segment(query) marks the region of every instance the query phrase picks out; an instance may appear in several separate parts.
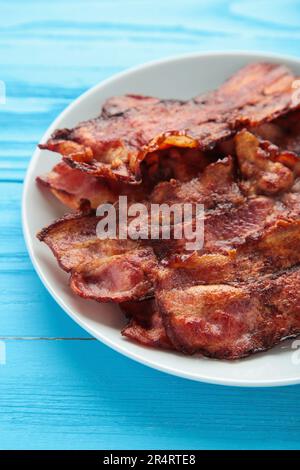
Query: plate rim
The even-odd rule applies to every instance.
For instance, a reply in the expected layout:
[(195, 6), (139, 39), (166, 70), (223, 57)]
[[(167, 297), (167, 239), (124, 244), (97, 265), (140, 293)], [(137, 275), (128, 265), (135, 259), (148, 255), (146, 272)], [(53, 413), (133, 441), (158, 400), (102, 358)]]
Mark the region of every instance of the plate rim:
[[(300, 375), (295, 377), (280, 379), (264, 379), (255, 381), (246, 379), (239, 380), (222, 376), (217, 376), (201, 375), (190, 372), (179, 371), (175, 368), (162, 364), (160, 364), (153, 360), (142, 357), (142, 355), (126, 349), (126, 343), (122, 344), (116, 344), (105, 336), (103, 336), (91, 326), (87, 325), (73, 312), (71, 308), (52, 287), (48, 281), (36, 258), (28, 224), (26, 203), (28, 190), (32, 180), (31, 174), (39, 157), (40, 151), (37, 146), (30, 159), (27, 167), (23, 185), (21, 205), (21, 213), (22, 229), (26, 247), (32, 264), (42, 283), (50, 294), (65, 313), (82, 328), (95, 338), (113, 350), (143, 365), (162, 372), (175, 376), (195, 381), (217, 385), (241, 387), (275, 387), (300, 384)], [(232, 57), (255, 58), (260, 57), (265, 60), (284, 61), (291, 61), (297, 63), (300, 67), (300, 58), (292, 55), (271, 53), (267, 51), (244, 50), (226, 51), (196, 52), (185, 54), (173, 55), (160, 59), (146, 62), (127, 69), (111, 76), (101, 81), (84, 92), (75, 99), (57, 116), (44, 133), (40, 141), (44, 141), (57, 127), (57, 124), (79, 104), (83, 100), (101, 88), (141, 70), (177, 61), (191, 60), (206, 57), (216, 57), (223, 56)]]

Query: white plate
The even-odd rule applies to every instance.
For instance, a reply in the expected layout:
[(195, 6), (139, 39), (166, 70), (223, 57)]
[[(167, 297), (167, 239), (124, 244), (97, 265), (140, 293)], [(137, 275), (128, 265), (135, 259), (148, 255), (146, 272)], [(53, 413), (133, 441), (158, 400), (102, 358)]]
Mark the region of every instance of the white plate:
[[(168, 373), (195, 380), (221, 384), (243, 386), (270, 386), (300, 383), (300, 353), (292, 349), (292, 342), (285, 342), (269, 351), (255, 355), (243, 360), (231, 362), (214, 360), (200, 357), (189, 357), (175, 353), (147, 348), (129, 341), (121, 336), (120, 331), (124, 323), (123, 317), (118, 308), (113, 305), (84, 300), (72, 294), (68, 286), (68, 277), (57, 265), (55, 258), (45, 244), (39, 242), (34, 236), (40, 228), (50, 223), (64, 212), (62, 206), (47, 192), (43, 192), (36, 187), (35, 177), (48, 171), (59, 159), (58, 155), (37, 149), (34, 153), (28, 169), (24, 187), (23, 200), (23, 229), (27, 245), (33, 264), (43, 283), (62, 308), (80, 325), (92, 335), (107, 345), (127, 356), (146, 365)], [(187, 99), (200, 93), (216, 87), (241, 67), (250, 62), (263, 60), (284, 63), (300, 74), (300, 61), (292, 58), (248, 53), (214, 53), (210, 54), (195, 54), (151, 63), (117, 75), (101, 83), (82, 95), (67, 108), (53, 123), (41, 140), (45, 141), (56, 128), (70, 127), (81, 121), (98, 115), (102, 104), (108, 97), (129, 93), (137, 93), (165, 98)]]

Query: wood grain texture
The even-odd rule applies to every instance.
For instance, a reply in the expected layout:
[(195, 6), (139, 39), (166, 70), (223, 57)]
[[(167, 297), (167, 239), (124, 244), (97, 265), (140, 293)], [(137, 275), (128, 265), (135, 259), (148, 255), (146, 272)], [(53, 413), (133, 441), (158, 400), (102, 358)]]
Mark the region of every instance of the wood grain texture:
[(7, 364), (0, 367), (0, 392), (1, 446), (7, 448), (15, 447), (38, 448), (44, 447), (65, 448), (147, 448), (176, 448), (265, 448), (279, 447), (292, 448), (298, 446), (300, 410), (296, 405), (291, 412), (291, 406), (298, 401), (299, 388), (295, 387), (267, 390), (242, 389), (208, 385), (176, 378), (160, 373), (128, 360), (96, 341), (12, 341), (6, 341)]
[(265, 0), (212, 0), (208, 1), (190, 0), (93, 0), (55, 0), (51, 1), (31, 0), (0, 0), (0, 79), (5, 82), (7, 90), (6, 105), (0, 104), (0, 346), (6, 347), (6, 365), (0, 365), (0, 448), (108, 448), (206, 448), (299, 448), (300, 410), (298, 404), (299, 386), (267, 390), (241, 389), (200, 384), (173, 377), (148, 369), (121, 356), (91, 338), (62, 312), (43, 287), (32, 267), (23, 241), (20, 217), (20, 200), (24, 175), (33, 150), (50, 123), (70, 102), (88, 88), (117, 72), (146, 61), (188, 52), (212, 50), (254, 50), (299, 55), (300, 23), (300, 0)]

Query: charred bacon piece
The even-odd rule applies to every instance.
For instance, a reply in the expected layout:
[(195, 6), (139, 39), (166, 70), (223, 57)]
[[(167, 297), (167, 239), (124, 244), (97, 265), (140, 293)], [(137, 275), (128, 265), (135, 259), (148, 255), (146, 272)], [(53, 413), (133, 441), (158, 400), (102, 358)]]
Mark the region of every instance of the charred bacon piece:
[[(106, 102), (99, 118), (81, 124), (75, 129), (58, 131), (42, 148), (60, 152), (65, 159), (48, 175), (40, 179), (65, 204), (80, 211), (57, 221), (38, 235), (52, 250), (62, 268), (71, 274), (70, 285), (74, 292), (83, 297), (100, 301), (122, 302), (122, 308), (130, 319), (122, 334), (145, 345), (175, 349), (191, 354), (198, 352), (217, 358), (236, 359), (270, 347), (285, 338), (300, 334), (300, 298), (297, 287), (300, 280), (300, 217), (299, 112), (289, 112), (300, 105), (291, 100), (293, 76), (285, 67), (269, 64), (253, 64), (243, 69), (216, 91), (187, 102), (167, 101), (135, 95), (112, 98)], [(130, 201), (144, 200), (145, 204), (198, 202), (205, 205), (205, 239), (203, 248), (192, 254), (184, 252), (185, 240), (146, 242), (126, 240), (98, 240), (95, 227), (100, 219), (82, 202), (87, 200), (94, 209), (100, 202), (114, 202), (119, 194), (127, 195)], [(230, 157), (209, 165), (203, 152), (219, 143), (221, 151), (236, 156), (236, 161)], [(134, 188), (119, 180), (131, 183), (143, 180), (147, 185)], [(253, 128), (255, 136), (244, 130), (228, 141), (242, 127)], [(155, 288), (156, 299), (140, 300), (152, 296)], [(165, 221), (160, 219), (156, 222), (160, 225)]]
[(95, 177), (76, 169), (73, 169), (64, 162), (59, 162), (48, 174), (37, 177), (37, 182), (42, 185), (49, 188), (55, 197), (66, 206), (72, 209), (79, 209), (83, 201), (88, 201), (92, 209), (96, 209), (100, 204), (108, 202), (113, 203), (117, 201), (120, 194), (127, 196), (129, 201), (135, 200), (136, 201), (144, 199), (145, 193), (145, 189), (142, 185), (136, 186), (131, 186), (119, 181), (106, 180)]
[(236, 135), (235, 139), (237, 156), (240, 170), (243, 178), (242, 187), (249, 195), (256, 194), (275, 195), (282, 192), (290, 190), (294, 182), (294, 175), (297, 164), (299, 167), (299, 159), (293, 153), (281, 150), (273, 144), (267, 141), (262, 142), (253, 134), (245, 130), (243, 130)]
[[(53, 223), (39, 234), (39, 239), (45, 242), (53, 252), (62, 268), (71, 273), (71, 287), (79, 295), (101, 301), (107, 300), (124, 301), (149, 296), (153, 292), (152, 271), (156, 266), (156, 257), (164, 262), (186, 255), (184, 238), (177, 240), (138, 241), (113, 239), (101, 240), (97, 237), (96, 228), (99, 218), (92, 212), (84, 214), (70, 215)], [(291, 201), (286, 201), (285, 205), (271, 198), (259, 196), (248, 199), (243, 195), (234, 179), (233, 160), (229, 158), (209, 165), (199, 177), (187, 183), (179, 184), (175, 181), (157, 185), (146, 204), (153, 202), (170, 204), (190, 201), (203, 203), (206, 209), (205, 222), (205, 239), (202, 253), (225, 253), (244, 244), (247, 238), (257, 236), (271, 223), (286, 216), (293, 210), (296, 218), (300, 209), (297, 205), (298, 198), (293, 193)], [(163, 224), (164, 220), (158, 220), (157, 224)], [(150, 222), (146, 218), (145, 225)], [(286, 204), (290, 205), (288, 210)]]
[(108, 301), (120, 302), (137, 299), (147, 298), (153, 294), (153, 280), (151, 274), (156, 264), (156, 259), (151, 248), (137, 248), (124, 254), (116, 255), (79, 265), (73, 271), (70, 280), (70, 285), (73, 291), (78, 295), (85, 298), (92, 299), (103, 302), (110, 302)]
[(149, 153), (170, 147), (198, 148), (202, 151), (213, 147), (219, 142), (229, 137), (242, 127), (257, 126), (266, 121), (270, 121), (298, 107), (299, 103), (292, 99), (294, 76), (286, 67), (268, 63), (254, 63), (243, 68), (221, 86), (218, 90), (185, 102), (174, 100), (158, 100), (154, 98), (129, 96), (111, 99), (104, 105), (104, 109), (100, 117), (80, 124), (73, 129), (63, 129), (56, 131), (50, 139), (39, 147), (63, 154), (65, 162), (71, 166), (94, 176), (125, 180), (133, 183), (141, 180), (141, 163)]
[[(251, 297), (256, 285), (260, 287), (268, 285), (271, 292), (273, 272), (283, 273), (296, 263), (300, 263), (300, 221), (295, 222), (279, 221), (258, 239), (250, 239), (239, 249), (229, 251), (226, 255), (219, 253), (199, 255), (195, 253), (186, 261), (179, 260), (171, 262), (167, 268), (159, 268), (160, 281), (157, 287), (156, 294), (160, 307), (158, 308), (154, 299), (138, 302), (128, 302), (120, 305), (122, 310), (129, 319), (129, 323), (122, 331), (123, 335), (144, 345), (178, 350), (190, 353), (200, 352), (206, 355), (221, 358), (237, 358), (273, 346), (272, 341), (279, 342), (285, 335), (294, 336), (300, 325), (300, 319), (292, 319), (291, 324), (298, 326), (291, 329), (285, 317), (281, 317), (276, 326), (272, 326), (270, 341), (257, 331), (259, 337), (250, 344), (242, 341), (238, 335), (242, 328), (238, 323), (242, 323), (242, 312), (235, 312), (241, 317), (230, 319), (231, 311), (218, 315), (224, 329), (221, 331), (215, 323), (216, 313), (223, 305), (217, 297), (211, 317), (202, 315), (199, 299), (192, 305), (193, 312), (185, 299), (180, 303), (181, 295), (190, 295), (192, 286), (203, 286), (200, 292), (209, 292), (212, 298), (230, 292), (237, 292), (242, 288), (246, 293), (251, 282)], [(251, 327), (255, 329), (260, 320), (259, 316), (254, 327), (246, 318), (243, 326), (245, 338), (249, 327), (249, 335), (253, 333)], [(170, 310), (170, 301), (181, 313), (182, 317), (177, 319), (173, 326), (172, 320), (173, 310)], [(193, 351), (190, 338), (189, 328), (193, 328), (198, 344)], [(231, 329), (233, 325), (238, 325), (229, 338), (226, 328)], [(181, 340), (181, 333), (186, 339), (188, 347)], [(252, 346), (251, 352), (240, 348)], [(209, 283), (213, 288), (205, 289)], [(165, 312), (163, 321), (161, 311)], [(241, 307), (237, 300), (237, 308)], [(263, 346), (258, 342), (263, 340)], [(216, 328), (213, 336), (214, 324)], [(260, 329), (265, 327), (259, 324)]]
[(282, 270), (291, 268), (296, 264), (300, 263), (300, 221), (298, 217), (298, 220), (288, 219), (278, 219), (269, 227), (264, 229), (260, 232), (253, 233), (245, 239), (243, 243), (233, 248), (219, 250), (217, 249), (211, 252), (194, 252), (189, 257), (178, 255), (168, 259), (163, 266), (159, 266), (156, 276), (158, 280), (160, 290), (169, 290), (179, 287), (183, 287), (200, 284), (231, 284), (246, 283)]
[(121, 309), (125, 315), (129, 318), (129, 322), (122, 331), (122, 335), (141, 344), (152, 347), (157, 347), (165, 349), (173, 349), (173, 346), (166, 333), (161, 316), (158, 310), (154, 299), (148, 299), (143, 301), (128, 302), (120, 304)]
[(70, 168), (65, 162), (60, 162), (47, 174), (37, 177), (37, 182), (49, 188), (50, 190), (57, 199), (65, 205), (73, 209), (79, 209), (82, 201), (85, 200), (89, 201), (92, 208), (97, 208), (100, 203), (108, 201), (113, 203), (118, 197), (118, 192), (114, 193), (109, 187), (107, 183), (86, 173)]
[[(195, 351), (188, 349), (181, 342), (180, 332), (188, 338), (189, 320), (191, 313), (189, 306), (184, 300), (180, 305), (181, 291), (189, 295), (192, 284), (197, 287), (199, 280), (208, 284), (213, 281), (211, 293), (211, 297), (217, 293), (221, 295), (230, 291), (230, 286), (234, 287), (232, 291), (237, 292), (240, 287), (245, 291), (249, 290), (249, 281), (251, 281), (251, 297), (255, 291), (255, 286), (269, 286), (267, 292), (272, 291), (273, 285), (269, 275), (275, 271), (280, 274), (300, 260), (300, 222), (289, 222), (279, 221), (257, 240), (250, 239), (240, 250), (233, 250), (226, 255), (222, 254), (199, 255), (195, 254), (187, 261), (174, 263), (168, 274), (166, 268), (157, 290), (157, 297), (162, 303), (165, 313), (166, 331), (161, 313), (154, 299), (138, 302), (128, 302), (120, 305), (121, 309), (129, 319), (127, 326), (122, 330), (122, 334), (128, 338), (147, 346), (169, 349), (177, 349), (189, 353), (200, 352), (206, 355), (221, 358), (236, 358), (273, 346), (273, 341), (277, 342), (284, 338), (284, 335), (293, 336), (299, 332), (300, 320), (293, 318), (289, 327), (286, 316), (279, 317), (274, 314), (277, 320), (276, 326), (272, 326), (270, 338), (265, 338), (263, 332), (256, 330), (257, 336), (250, 330), (254, 337), (251, 343), (244, 341), (238, 336), (241, 326), (237, 323), (242, 321), (242, 312), (236, 312), (240, 319), (234, 318), (230, 321), (230, 311), (225, 322), (225, 314), (219, 316), (224, 333), (223, 344), (221, 336), (222, 331), (217, 332), (213, 335), (216, 311), (214, 310), (211, 319), (202, 318), (199, 311), (200, 320), (193, 318), (193, 326), (198, 343), (202, 341), (201, 347), (197, 346)], [(178, 318), (174, 332), (171, 328), (169, 304), (164, 302), (171, 299), (182, 312), (182, 324)], [(243, 325), (245, 338), (247, 328), (254, 328), (247, 319)], [(232, 333), (229, 339), (226, 328), (231, 329), (232, 325), (239, 325)], [(259, 323), (261, 319), (255, 318), (260, 328), (268, 328)], [(192, 309), (196, 310), (198, 304), (196, 302)], [(205, 337), (211, 329), (210, 338)], [(254, 347), (251, 351), (242, 348)], [(177, 337), (177, 325), (179, 329), (179, 337)], [(170, 339), (174, 339), (175, 347)], [(218, 310), (218, 303), (214, 308)], [(265, 321), (272, 321), (272, 314), (270, 319)], [(205, 344), (209, 340), (210, 345)]]
[(48, 188), (59, 201), (71, 209), (79, 209), (83, 201), (88, 201), (91, 207), (95, 209), (101, 204), (106, 202), (113, 203), (117, 201), (120, 194), (127, 196), (129, 202), (144, 200), (158, 182), (174, 178), (179, 182), (183, 182), (188, 181), (193, 178), (208, 165), (210, 161), (208, 156), (195, 149), (178, 149), (172, 148), (164, 151), (155, 152), (149, 155), (142, 165), (143, 179), (141, 185), (132, 185), (119, 180), (106, 179), (93, 176), (83, 171), (71, 167), (62, 161), (54, 166), (50, 172), (42, 176), (37, 177), (37, 182), (43, 186)]
[[(297, 158), (264, 141), (260, 141), (246, 130), (236, 136), (236, 151), (242, 179), (240, 183), (247, 201), (237, 207), (228, 219), (224, 209), (220, 211), (218, 220), (213, 213), (207, 216), (205, 228), (206, 244), (202, 252), (195, 253), (188, 257), (178, 254), (168, 259), (165, 268), (157, 271), (156, 301), (168, 335), (177, 349), (191, 354), (197, 352), (217, 358), (236, 359), (270, 347), (286, 337), (291, 337), (300, 333), (300, 297), (291, 291), (293, 283), (296, 291), (300, 276), (300, 201)], [(248, 211), (251, 204), (256, 212)], [(281, 162), (288, 163), (289, 169)], [(233, 217), (240, 212), (240, 217)], [(257, 205), (262, 209), (257, 211)], [(261, 215), (253, 217), (254, 213)]]
[(83, 214), (79, 212), (65, 216), (44, 229), (38, 234), (38, 238), (47, 244), (57, 259), (61, 268), (71, 273), (70, 284), (73, 291), (82, 297), (97, 300), (102, 302), (111, 301), (121, 302), (127, 300), (138, 299), (151, 295), (152, 282), (149, 276), (156, 259), (151, 248), (143, 247), (131, 240), (100, 240), (96, 233), (96, 226), (100, 219), (90, 212)]
[[(151, 240), (145, 242), (128, 240), (113, 239), (101, 240), (97, 237), (96, 228), (100, 219), (87, 207), (84, 212), (79, 211), (59, 219), (44, 229), (38, 234), (38, 238), (46, 243), (52, 251), (62, 269), (71, 273), (70, 285), (75, 292), (83, 297), (104, 301), (112, 300), (120, 302), (150, 296), (153, 291), (151, 273), (156, 264), (156, 257), (152, 249), (154, 248), (157, 256), (164, 257), (168, 244), (165, 240), (160, 241), (157, 246), (152, 245)], [(226, 201), (231, 204), (239, 204), (244, 199), (233, 180), (232, 171), (232, 160), (227, 159), (208, 166), (202, 175), (198, 179), (179, 185), (173, 181), (159, 184), (150, 197), (150, 201), (172, 203), (177, 200), (187, 200), (193, 193), (193, 198), (205, 202), (208, 207), (214, 207), (218, 201)], [(149, 200), (144, 202), (149, 205)], [(149, 222), (146, 218), (145, 225)]]
[(295, 111), (289, 113), (286, 115), (277, 119), (272, 122), (263, 124), (257, 127), (253, 132), (259, 137), (263, 139), (271, 142), (284, 151), (292, 152), (299, 156), (300, 156), (300, 111)]
[(252, 353), (268, 349), (285, 338), (297, 336), (300, 332), (300, 290), (294, 286), (299, 286), (300, 278), (300, 270), (298, 266), (285, 272), (272, 275), (247, 284), (234, 286), (226, 284), (206, 285), (198, 285), (158, 292), (156, 298), (169, 338), (178, 350), (191, 354), (198, 352), (208, 356), (223, 359), (237, 359), (247, 356)]

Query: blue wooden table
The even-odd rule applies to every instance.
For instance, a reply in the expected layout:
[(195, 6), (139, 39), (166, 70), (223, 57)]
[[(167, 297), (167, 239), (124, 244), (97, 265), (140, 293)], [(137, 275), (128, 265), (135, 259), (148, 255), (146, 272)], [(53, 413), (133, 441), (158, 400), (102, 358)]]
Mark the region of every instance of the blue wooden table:
[(6, 104), (0, 104), (0, 202), (1, 206), (0, 229), (0, 449), (82, 448), (87, 449), (174, 448), (235, 449), (246, 448), (299, 448), (300, 414), (299, 398), (300, 386), (272, 389), (240, 389), (196, 383), (163, 374), (147, 368), (119, 355), (87, 335), (54, 302), (41, 283), (33, 269), (24, 245), (20, 220), (20, 202), (23, 178), (33, 150), (49, 124), (71, 101), (87, 89), (107, 77), (128, 67), (166, 56), (196, 51), (244, 49), (300, 55), (300, 0), (248, 0), (240, 1), (212, 0), (208, 1), (192, 0), (50, 0), (0, 0), (0, 78), (6, 85)]

